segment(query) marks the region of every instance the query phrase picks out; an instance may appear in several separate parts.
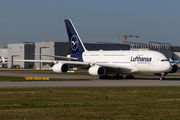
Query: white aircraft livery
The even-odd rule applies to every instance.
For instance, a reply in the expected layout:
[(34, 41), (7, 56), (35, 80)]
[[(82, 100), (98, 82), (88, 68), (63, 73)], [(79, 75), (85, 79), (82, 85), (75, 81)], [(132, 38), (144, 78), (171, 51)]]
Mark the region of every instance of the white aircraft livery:
[[(70, 61), (42, 60), (25, 60), (23, 61), (34, 62), (46, 62), (53, 63), (53, 64), (52, 68), (54, 72), (61, 73), (66, 73), (71, 67), (86, 68), (88, 69), (89, 74), (94, 75), (98, 75), (100, 79), (109, 78), (124, 78), (119, 74), (127, 74), (126, 78), (133, 78), (135, 77), (131, 74), (140, 73), (153, 73), (157, 75), (161, 75), (160, 80), (164, 80), (165, 78), (164, 76), (171, 72), (176, 72), (177, 70), (177, 65), (172, 64), (162, 53), (154, 51), (146, 50), (147, 51), (140, 50), (136, 51), (126, 50), (115, 50), (107, 51), (103, 50), (95, 51), (87, 51), (77, 32), (73, 24), (70, 19), (65, 19), (65, 23), (69, 40), (70, 45), (72, 54), (70, 56), (66, 57), (59, 56), (45, 55), (43, 56), (57, 57), (69, 60)], [(108, 75), (109, 74), (114, 74), (114, 76), (113, 77)]]

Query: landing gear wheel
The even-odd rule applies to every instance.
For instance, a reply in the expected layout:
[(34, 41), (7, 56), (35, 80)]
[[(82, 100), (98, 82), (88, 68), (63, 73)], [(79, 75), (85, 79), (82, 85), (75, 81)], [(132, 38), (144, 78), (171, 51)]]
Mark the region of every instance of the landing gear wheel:
[(99, 79), (111, 79), (111, 76), (107, 75), (102, 75), (104, 76), (99, 76)]
[(165, 80), (165, 77), (160, 77), (161, 82), (163, 80)]
[(99, 79), (123, 79), (123, 78), (122, 74), (120, 77), (119, 74), (117, 74), (113, 76), (109, 75), (107, 75), (99, 76)]
[(128, 75), (127, 74), (126, 79), (134, 79), (134, 76)]
[(165, 80), (165, 77), (164, 76), (168, 74), (166, 73), (161, 73), (160, 81)]
[(119, 74), (114, 75), (116, 76), (112, 76), (112, 79), (123, 79), (123, 76), (119, 76)]

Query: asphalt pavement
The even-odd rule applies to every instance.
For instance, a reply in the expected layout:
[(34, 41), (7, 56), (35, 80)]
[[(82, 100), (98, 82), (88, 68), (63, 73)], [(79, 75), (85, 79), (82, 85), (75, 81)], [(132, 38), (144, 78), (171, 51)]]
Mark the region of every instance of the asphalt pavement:
[[(137, 86), (141, 87), (146, 86), (180, 86), (180, 76), (166, 76), (166, 80), (165, 81), (161, 81), (159, 80), (159, 76), (135, 76), (135, 79), (121, 79), (115, 80), (111, 79), (107, 79), (101, 80), (103, 79), (98, 79), (98, 76), (84, 75), (76, 75), (56, 74), (47, 74), (37, 73), (34, 71), (25, 71), (27, 72), (21, 71), (0, 71), (0, 76), (12, 76), (31, 77), (47, 77), (52, 78), (71, 79), (76, 79), (76, 81), (37, 81), (17, 82), (9, 82), (1, 81), (0, 84), (0, 88), (21, 88), (44, 87), (128, 87)], [(79, 78), (79, 82), (78, 80)]]

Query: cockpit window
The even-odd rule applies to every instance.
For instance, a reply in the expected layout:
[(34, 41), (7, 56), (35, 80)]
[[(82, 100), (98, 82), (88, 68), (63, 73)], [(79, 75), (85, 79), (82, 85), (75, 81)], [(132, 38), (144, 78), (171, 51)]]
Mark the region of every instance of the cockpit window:
[(162, 59), (161, 62), (168, 61), (170, 60), (164, 59)]

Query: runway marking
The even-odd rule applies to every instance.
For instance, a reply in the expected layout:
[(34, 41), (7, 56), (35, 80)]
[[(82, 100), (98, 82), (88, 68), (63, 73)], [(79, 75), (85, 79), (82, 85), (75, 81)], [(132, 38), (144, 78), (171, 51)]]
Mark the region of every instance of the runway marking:
[(33, 77), (25, 77), (25, 80), (33, 80)]
[(49, 77), (25, 77), (25, 80), (50, 80)]

